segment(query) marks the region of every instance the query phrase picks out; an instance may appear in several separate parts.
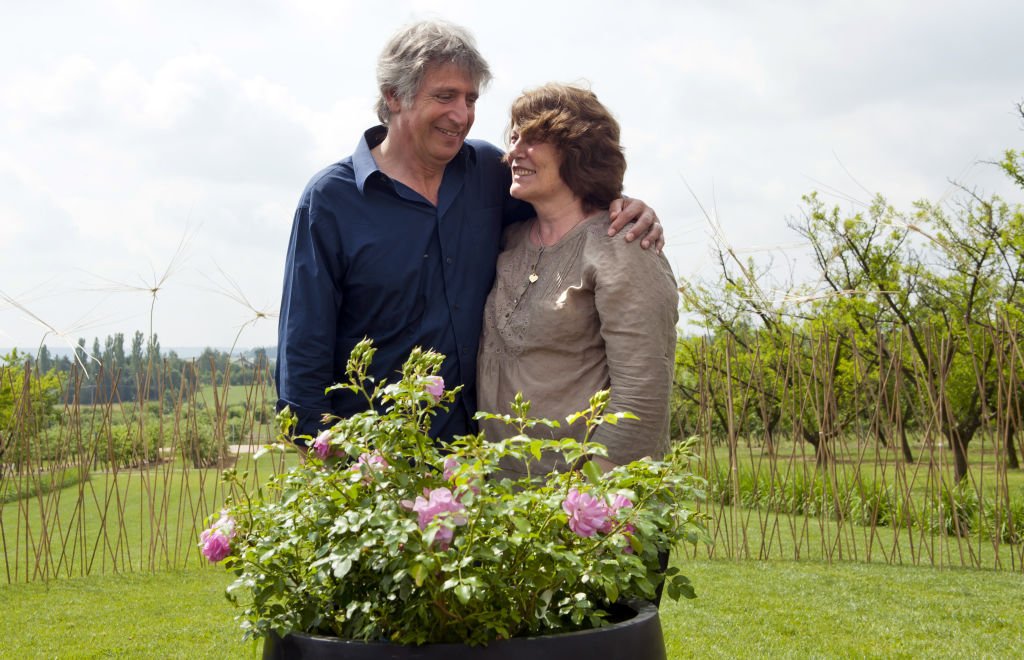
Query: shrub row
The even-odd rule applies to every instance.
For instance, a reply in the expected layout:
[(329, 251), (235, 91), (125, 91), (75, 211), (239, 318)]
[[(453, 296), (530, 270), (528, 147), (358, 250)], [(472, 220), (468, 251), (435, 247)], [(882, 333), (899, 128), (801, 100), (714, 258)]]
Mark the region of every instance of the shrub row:
[(75, 465), (85, 464), (91, 469), (137, 468), (156, 463), (161, 459), (161, 451), (169, 449), (175, 454), (183, 456), (196, 468), (215, 467), (227, 449), (228, 442), (239, 442), (244, 434), (242, 421), (237, 419), (229, 419), (219, 435), (203, 410), (176, 419), (164, 418), (162, 426), (159, 417), (146, 415), (143, 423), (110, 423), (102, 419), (84, 420), (77, 424), (62, 426), (54, 425), (38, 433), (20, 433), (11, 437), (4, 449), (3, 460), (7, 472), (24, 473), (50, 464)]
[(19, 499), (35, 497), (78, 484), (89, 479), (89, 472), (78, 467), (68, 467), (49, 471), (37, 472), (21, 475), (6, 475), (0, 474), (0, 504), (10, 503)]
[(882, 526), (919, 527), (933, 533), (964, 536), (977, 533), (984, 538), (998, 538), (1003, 543), (1016, 544), (1024, 542), (1024, 488), (999, 506), (991, 500), (982, 502), (975, 489), (965, 484), (924, 495), (923, 499), (912, 500), (889, 484), (860, 479), (850, 482), (829, 480), (818, 473), (795, 472), (787, 474), (742, 470), (737, 474), (738, 488), (734, 487), (727, 467), (722, 467), (708, 477), (708, 498), (721, 505), (735, 505), (782, 514), (821, 516), (849, 521), (862, 526)]

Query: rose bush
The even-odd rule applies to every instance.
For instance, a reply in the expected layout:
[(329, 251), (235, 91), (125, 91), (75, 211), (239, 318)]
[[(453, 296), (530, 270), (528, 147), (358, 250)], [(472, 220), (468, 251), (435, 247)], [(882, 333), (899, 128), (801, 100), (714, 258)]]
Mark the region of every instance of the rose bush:
[[(455, 395), (437, 376), (443, 357), (428, 351), (413, 351), (396, 383), (372, 382), (366, 375), (374, 350), (367, 340), (353, 350), (345, 383), (337, 386), (363, 394), (373, 409), (338, 421), (314, 440), (305, 461), (250, 493), (244, 489), (245, 475), (224, 472), (233, 490), (227, 506), (203, 534), (203, 552), (212, 561), (223, 561), (237, 576), (227, 593), (243, 610), (239, 617), (248, 638), (299, 631), (360, 640), (384, 639), (401, 643), (462, 642), (479, 645), (495, 639), (599, 626), (605, 622), (610, 605), (622, 599), (653, 598), (662, 579), (670, 598), (695, 595), (688, 579), (674, 567), (661, 574), (657, 552), (683, 541), (696, 542), (704, 532), (700, 519), (689, 507), (703, 495), (699, 481), (687, 468), (693, 457), (680, 445), (663, 461), (641, 460), (603, 473), (589, 457), (607, 455), (598, 443), (530, 438), (529, 431), (538, 424), (557, 427), (559, 423), (528, 418), (529, 404), (517, 399), (511, 415), (501, 417), (520, 433), (497, 443), (473, 435), (438, 445), (427, 434), (435, 407), (452, 403)], [(503, 459), (525, 460), (555, 450), (579, 471), (506, 479), (498, 466)], [(606, 414), (607, 392), (595, 394), (589, 409), (570, 417), (569, 424), (582, 417), (591, 431), (602, 423), (616, 423), (624, 414)], [(295, 422), (285, 413), (280, 417), (283, 443)]]

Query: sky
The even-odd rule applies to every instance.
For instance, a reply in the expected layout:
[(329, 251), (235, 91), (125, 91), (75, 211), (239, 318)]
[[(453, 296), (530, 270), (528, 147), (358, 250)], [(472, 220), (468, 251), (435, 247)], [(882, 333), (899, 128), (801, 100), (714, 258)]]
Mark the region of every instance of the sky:
[(404, 23), (427, 18), (447, 19), (471, 29), (496, 78), (479, 100), (472, 136), (501, 144), (510, 102), (524, 89), (550, 81), (587, 83), (619, 120), (628, 162), (626, 193), (650, 203), (666, 227), (668, 259), (679, 278), (713, 280), (716, 246), (723, 245), (798, 278), (808, 271), (809, 251), (787, 224), (801, 214), (801, 196), (817, 189), (826, 201), (854, 214), (878, 192), (906, 211), (915, 199), (950, 199), (953, 182), (1020, 200), (991, 164), (1008, 148), (1024, 148), (1024, 126), (1014, 106), (1024, 98), (1020, 40), (1024, 6), (1019, 0), (794, 2), (589, 1), (492, 3), (462, 1), (243, 0), (152, 2), (105, 0), (22, 3), (4, 3), (0, 36), (0, 340), (0, 346), (54, 346), (117, 332), (156, 331), (163, 346), (247, 347), (276, 344), (276, 315), (294, 206), (306, 182), (317, 170), (350, 154), (365, 129), (375, 124), (375, 60), (386, 39)]

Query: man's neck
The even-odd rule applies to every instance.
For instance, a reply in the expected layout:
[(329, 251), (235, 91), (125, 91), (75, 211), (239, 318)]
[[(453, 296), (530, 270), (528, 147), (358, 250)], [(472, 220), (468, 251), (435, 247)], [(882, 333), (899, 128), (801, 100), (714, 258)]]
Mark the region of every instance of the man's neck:
[(411, 149), (406, 150), (394, 141), (389, 133), (379, 145), (371, 150), (378, 167), (384, 174), (404, 184), (424, 197), (436, 206), (439, 200), (439, 190), (447, 163), (423, 163), (414, 158), (404, 156), (408, 153), (414, 153)]

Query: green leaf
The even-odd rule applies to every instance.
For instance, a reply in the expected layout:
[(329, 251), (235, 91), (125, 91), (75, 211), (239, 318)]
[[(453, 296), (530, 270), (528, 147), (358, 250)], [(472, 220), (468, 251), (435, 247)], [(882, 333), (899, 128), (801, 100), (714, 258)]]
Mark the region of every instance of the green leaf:
[(687, 577), (681, 575), (677, 575), (672, 578), (669, 585), (670, 593), (674, 591), (676, 595), (672, 598), (677, 599), (680, 594), (689, 600), (698, 597), (693, 586)]
[(336, 578), (342, 578), (349, 573), (352, 567), (352, 561), (348, 557), (340, 561), (336, 561), (332, 563), (333, 573)]
[(422, 586), (422, 585), (428, 574), (427, 568), (422, 564), (416, 563), (410, 567), (409, 571), (412, 576), (414, 581), (417, 586)]
[(592, 484), (599, 485), (601, 484), (602, 475), (602, 471), (595, 461), (587, 461), (582, 468), (583, 473)]
[(455, 587), (455, 594), (461, 604), (466, 605), (470, 600), (473, 594), (473, 588), (468, 584), (462, 583)]

